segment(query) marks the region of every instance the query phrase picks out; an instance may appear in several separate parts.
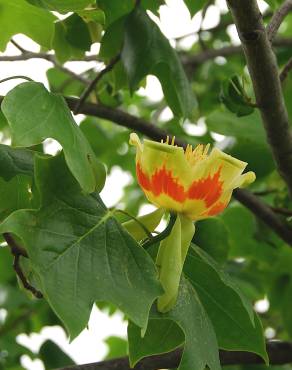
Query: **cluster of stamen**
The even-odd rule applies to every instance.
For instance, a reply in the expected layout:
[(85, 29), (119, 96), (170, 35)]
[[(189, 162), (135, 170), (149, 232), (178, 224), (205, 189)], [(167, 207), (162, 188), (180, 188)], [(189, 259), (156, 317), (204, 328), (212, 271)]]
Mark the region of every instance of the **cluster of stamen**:
[(192, 147), (192, 145), (188, 144), (185, 151), (185, 156), (188, 162), (192, 165), (201, 160), (205, 159), (208, 155), (209, 147), (210, 149), (210, 144), (208, 144), (205, 146), (202, 144), (197, 145), (194, 150)]

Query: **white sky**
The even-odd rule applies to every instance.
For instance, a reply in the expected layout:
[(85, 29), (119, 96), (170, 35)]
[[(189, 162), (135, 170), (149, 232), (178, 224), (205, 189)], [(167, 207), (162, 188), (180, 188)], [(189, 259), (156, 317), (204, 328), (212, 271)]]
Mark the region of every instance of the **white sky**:
[[(110, 335), (126, 336), (126, 324), (122, 322), (121, 314), (116, 314), (110, 317), (94, 308), (91, 316), (88, 329), (84, 330), (70, 345), (61, 327), (45, 327), (40, 334), (33, 334), (29, 336), (23, 334), (19, 338), (20, 343), (26, 345), (34, 351), (37, 351), (44, 340), (51, 339), (57, 343), (79, 364), (102, 360), (106, 352), (106, 348), (103, 342)], [(156, 17), (151, 16), (160, 26), (164, 34), (170, 39), (194, 32), (199, 29), (201, 16), (199, 13), (192, 20), (182, 0), (166, 0), (167, 6), (162, 6), (160, 10), (160, 22)], [(47, 87), (46, 70), (52, 66), (48, 61), (33, 59), (28, 61), (12, 62), (1, 62), (1, 78), (19, 74), (25, 75), (35, 80), (44, 83)], [(114, 168), (107, 180), (106, 185), (101, 195), (107, 206), (112, 206), (118, 202), (123, 193), (123, 187), (129, 183), (130, 179), (129, 175), (123, 172), (118, 168)], [(213, 27), (218, 23), (220, 10), (226, 12), (227, 10), (224, 0), (216, 0), (217, 6), (210, 7), (202, 27), (206, 29)], [(148, 76), (146, 89), (141, 89), (140, 93), (147, 96), (153, 100), (162, 100), (162, 94), (161, 87), (156, 77)], [(38, 46), (26, 37), (22, 35), (18, 35), (13, 38), (26, 49), (38, 52)], [(32, 362), (27, 356), (23, 356), (22, 363), (28, 370), (43, 370), (43, 364), (38, 361)], [(88, 63), (76, 62), (70, 62), (65, 65), (77, 73), (81, 72), (89, 67)], [(4, 95), (21, 81), (15, 80), (0, 84), (0, 95)], [(197, 36), (193, 35), (181, 41), (180, 47), (188, 48), (195, 41)], [(20, 52), (10, 43), (3, 55), (14, 55)], [(140, 211), (143, 215), (153, 210), (153, 206), (145, 204)], [(239, 43), (234, 27), (230, 27), (230, 31), (234, 42)], [(163, 114), (163, 118), (170, 119), (172, 112), (167, 108)], [(49, 146), (48, 150), (54, 152), (56, 148), (55, 144)], [(205, 129), (202, 122), (195, 130)], [(267, 6), (261, 0), (260, 5), (262, 10)], [(80, 122), (82, 116), (76, 116), (76, 121)], [(193, 130), (195, 125), (190, 125), (188, 129)], [(93, 52), (97, 49), (96, 44), (92, 51)], [(92, 66), (96, 65), (92, 61)]]

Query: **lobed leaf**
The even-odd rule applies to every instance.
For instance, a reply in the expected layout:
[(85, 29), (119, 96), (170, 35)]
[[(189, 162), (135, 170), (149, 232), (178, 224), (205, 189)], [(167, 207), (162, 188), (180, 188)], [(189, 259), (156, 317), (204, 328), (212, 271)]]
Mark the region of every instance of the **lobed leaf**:
[(27, 147), (38, 144), (47, 138), (52, 138), (58, 141), (62, 145), (67, 164), (85, 192), (90, 193), (96, 190), (101, 190), (105, 181), (105, 170), (103, 166), (97, 159), (88, 142), (74, 120), (64, 100), (61, 96), (48, 92), (42, 84), (34, 82), (28, 82), (19, 85), (9, 92), (4, 99), (2, 103), (2, 110), (8, 121), (11, 128), (12, 144), (15, 146)]
[(51, 157), (52, 158), (36, 157), (36, 182), (41, 199), (41, 208), (37, 210), (19, 210), (10, 215), (0, 226), (0, 232), (10, 232), (22, 239), (32, 263), (34, 270), (40, 279), (42, 291), (51, 306), (64, 323), (68, 330), (72, 339), (77, 336), (87, 324), (93, 303), (97, 301), (108, 301), (113, 303), (126, 313), (133, 322), (142, 327), (146, 325), (150, 308), (155, 298), (162, 293), (154, 264), (147, 252), (142, 249), (119, 224), (105, 208), (97, 195), (82, 195), (80, 187), (67, 168), (63, 156)]

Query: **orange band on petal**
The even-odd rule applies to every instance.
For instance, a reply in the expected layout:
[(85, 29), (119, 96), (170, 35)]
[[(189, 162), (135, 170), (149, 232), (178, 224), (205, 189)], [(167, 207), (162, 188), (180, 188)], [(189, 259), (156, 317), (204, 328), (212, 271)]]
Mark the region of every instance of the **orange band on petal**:
[(140, 185), (144, 190), (149, 191), (155, 196), (159, 196), (161, 194), (167, 195), (174, 200), (180, 203), (184, 202), (186, 198), (186, 193), (183, 186), (179, 183), (177, 178), (173, 177), (171, 171), (168, 171), (164, 166), (160, 169), (155, 172), (151, 177), (151, 179), (144, 173), (139, 162), (137, 162), (136, 168), (138, 181)]
[(143, 172), (141, 166), (139, 162), (137, 162), (136, 168), (137, 178), (140, 185), (144, 190), (149, 191), (151, 190), (151, 186), (149, 177)]
[(186, 197), (185, 191), (183, 186), (179, 184), (177, 179), (173, 177), (171, 171), (166, 170), (165, 166), (155, 172), (151, 179), (152, 191), (155, 196), (159, 196), (162, 192), (163, 193), (180, 203), (184, 201)]
[(220, 213), (226, 208), (227, 204), (222, 202), (219, 202), (216, 204), (210, 209), (209, 210), (206, 214), (206, 215), (210, 216), (214, 216)]
[(222, 187), (223, 183), (224, 182), (220, 181), (221, 166), (216, 173), (212, 176), (210, 175), (207, 177), (193, 182), (189, 189), (188, 194), (188, 199), (204, 200), (207, 208), (209, 207), (217, 201), (220, 197), (222, 193)]

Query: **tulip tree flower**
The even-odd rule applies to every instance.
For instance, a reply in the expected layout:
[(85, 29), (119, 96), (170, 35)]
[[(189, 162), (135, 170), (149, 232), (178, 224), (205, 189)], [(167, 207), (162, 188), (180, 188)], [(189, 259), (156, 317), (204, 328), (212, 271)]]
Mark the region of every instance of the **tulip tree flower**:
[(170, 144), (168, 139), (160, 143), (145, 139), (142, 145), (137, 134), (133, 133), (130, 136), (130, 144), (136, 146), (136, 170), (138, 182), (149, 201), (160, 209), (176, 213), (177, 217), (170, 235), (161, 242), (157, 256), (156, 262), (159, 272), (159, 278), (164, 290), (164, 294), (158, 298), (158, 311), (167, 312), (173, 307), (176, 301), (180, 279), (185, 258), (195, 231), (194, 222), (203, 219), (217, 215), (225, 209), (229, 202), (235, 188), (247, 186), (255, 180), (255, 172), (249, 172), (242, 174), (247, 164), (215, 148), (208, 154), (209, 146), (198, 145), (194, 150), (189, 144), (186, 149), (174, 145), (174, 138)]

